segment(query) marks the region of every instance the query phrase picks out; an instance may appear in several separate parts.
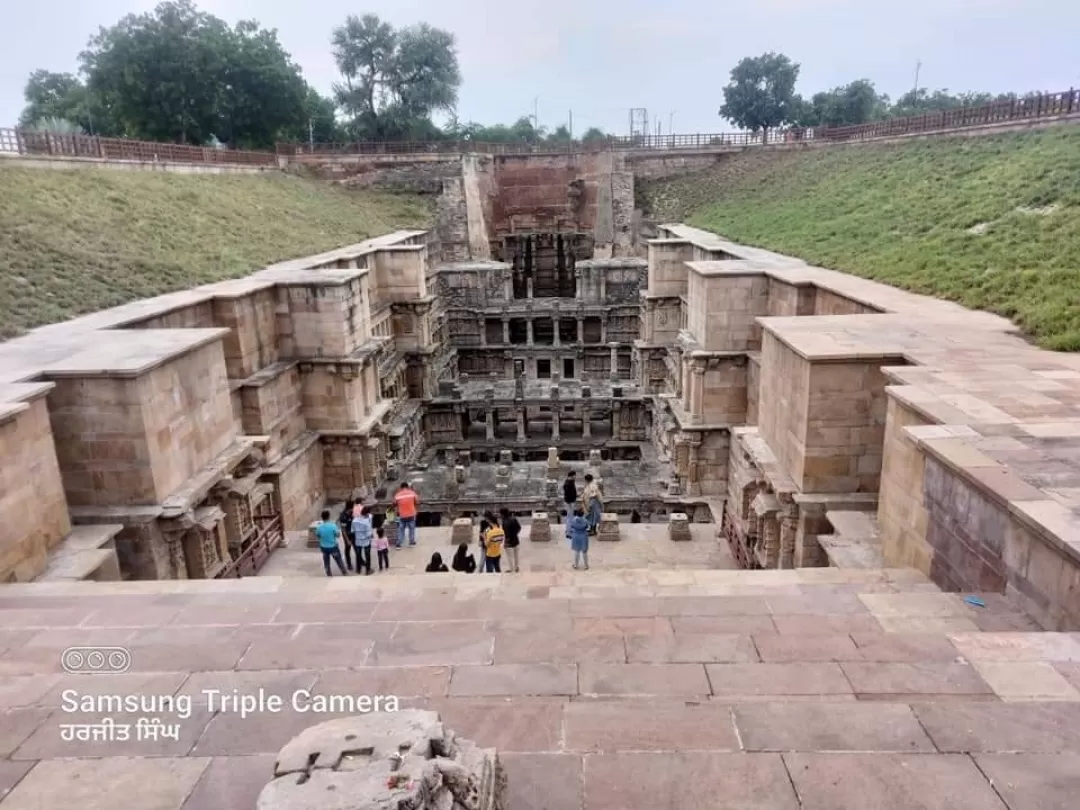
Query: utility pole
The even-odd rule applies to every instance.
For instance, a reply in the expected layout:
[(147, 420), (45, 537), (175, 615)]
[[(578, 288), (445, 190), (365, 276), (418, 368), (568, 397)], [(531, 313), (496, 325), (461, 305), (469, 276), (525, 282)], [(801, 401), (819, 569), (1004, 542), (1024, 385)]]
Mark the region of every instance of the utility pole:
[(917, 107), (918, 103), (918, 98), (919, 82), (921, 66), (921, 60), (917, 60), (915, 72), (914, 88), (913, 93), (913, 105)]
[(673, 124), (673, 119), (676, 112), (673, 110), (669, 112), (669, 135), (672, 135), (674, 133)]
[(313, 123), (313, 118), (309, 116), (309, 151), (314, 154), (314, 146)]
[(533, 123), (537, 136), (539, 135), (538, 105), (538, 97), (534, 97), (534, 108)]
[(569, 109), (568, 124), (569, 139), (568, 144), (568, 150), (572, 150), (573, 140), (573, 114), (572, 109), (570, 111)]

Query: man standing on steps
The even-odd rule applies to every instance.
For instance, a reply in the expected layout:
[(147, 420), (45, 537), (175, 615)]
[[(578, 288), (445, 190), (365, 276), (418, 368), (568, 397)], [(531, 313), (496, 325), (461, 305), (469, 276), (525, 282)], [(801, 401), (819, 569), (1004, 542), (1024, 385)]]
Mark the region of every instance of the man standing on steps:
[(570, 539), (570, 533), (569, 524), (572, 519), (578, 496), (576, 485), (576, 473), (572, 469), (568, 473), (563, 485), (563, 492), (564, 502), (566, 509), (566, 537)]
[(410, 486), (408, 482), (402, 482), (394, 498), (398, 521), (398, 531), (396, 543), (396, 548), (401, 548), (403, 534), (407, 530), (409, 534), (409, 546), (416, 546), (416, 522), (419, 499), (417, 494)]
[(366, 569), (366, 575), (372, 575), (371, 558), (371, 549), (374, 531), (372, 527), (371, 517), (366, 506), (362, 507), (359, 516), (354, 518), (351, 525), (351, 531), (356, 553), (356, 573), (360, 575), (362, 567)]
[(339, 544), (342, 534), (340, 527), (336, 523), (331, 521), (331, 514), (329, 510), (323, 510), (321, 514), (321, 522), (315, 529), (316, 535), (322, 555), (325, 573), (327, 577), (332, 576), (330, 564), (331, 558), (335, 561), (342, 575), (347, 575), (340, 551)]
[(521, 525), (517, 518), (510, 513), (509, 509), (504, 507), (500, 511), (502, 527), (505, 535), (505, 545), (509, 572), (520, 572), (519, 563), (519, 553)]

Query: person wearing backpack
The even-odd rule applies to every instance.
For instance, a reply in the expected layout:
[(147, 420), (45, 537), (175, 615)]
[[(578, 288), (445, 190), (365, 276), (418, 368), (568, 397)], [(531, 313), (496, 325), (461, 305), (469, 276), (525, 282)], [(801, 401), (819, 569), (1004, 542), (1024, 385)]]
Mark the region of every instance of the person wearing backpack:
[(519, 552), (521, 525), (517, 518), (511, 514), (509, 510), (505, 507), (500, 510), (502, 527), (505, 535), (505, 546), (508, 563), (508, 572), (520, 572), (519, 563)]

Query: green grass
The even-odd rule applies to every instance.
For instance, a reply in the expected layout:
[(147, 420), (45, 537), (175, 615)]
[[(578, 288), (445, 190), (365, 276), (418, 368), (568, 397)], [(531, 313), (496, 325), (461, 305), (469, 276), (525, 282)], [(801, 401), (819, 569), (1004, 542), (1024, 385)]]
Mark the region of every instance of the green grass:
[(806, 261), (1007, 316), (1046, 349), (1080, 351), (1080, 126), (1061, 126), (1033, 132), (969, 138), (954, 138), (777, 154), (737, 155), (707, 173), (646, 184), (641, 193), (660, 221), (682, 220), (739, 242), (799, 257)]
[(101, 169), (55, 170), (0, 167), (0, 339), (12, 337), (27, 329), (142, 298), (248, 274), (274, 262), (332, 249), (400, 228), (427, 227), (431, 211), (417, 198), (348, 190), (322, 182), (275, 173), (262, 175), (192, 175), (114, 171)]

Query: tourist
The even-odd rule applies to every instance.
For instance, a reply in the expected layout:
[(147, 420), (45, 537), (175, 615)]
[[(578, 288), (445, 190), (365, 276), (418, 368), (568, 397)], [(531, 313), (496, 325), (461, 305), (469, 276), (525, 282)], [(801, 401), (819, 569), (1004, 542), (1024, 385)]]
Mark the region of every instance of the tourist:
[(398, 519), (398, 533), (395, 547), (400, 548), (402, 544), (402, 534), (406, 529), (409, 534), (409, 546), (416, 546), (416, 522), (419, 499), (418, 495), (410, 486), (408, 482), (402, 482), (394, 498), (394, 502)]
[(576, 471), (570, 470), (563, 484), (563, 496), (566, 509), (565, 508), (566, 526), (567, 524), (566, 535), (569, 540), (569, 523), (572, 518), (574, 509), (578, 499), (578, 494), (576, 484)]
[(501, 555), (506, 534), (495, 516), (489, 516), (490, 527), (484, 537), (484, 549), (485, 553), (484, 560), (486, 572), (500, 573)]
[(425, 570), (427, 572), (449, 572), (445, 564), (444, 564), (440, 553), (437, 552), (433, 553), (430, 561)]
[(355, 542), (352, 533), (352, 523), (355, 517), (354, 501), (350, 499), (345, 502), (343, 509), (337, 519), (342, 531), (344, 542), (344, 556), (346, 567), (349, 571), (353, 571), (353, 566), (352, 559)]
[(321, 523), (317, 526), (315, 531), (322, 555), (325, 573), (327, 577), (332, 577), (330, 563), (331, 558), (335, 561), (343, 576), (347, 575), (339, 547), (339, 540), (342, 536), (341, 530), (338, 524), (331, 521), (331, 514), (329, 510), (323, 510), (321, 514)]
[(519, 563), (519, 552), (521, 525), (517, 518), (511, 514), (507, 508), (500, 509), (502, 527), (505, 535), (505, 544), (508, 563), (508, 570), (512, 572), (520, 572)]
[(486, 557), (485, 544), (487, 532), (491, 528), (492, 522), (491, 512), (485, 512), (481, 520), (479, 525), (478, 548), (477, 563), (476, 569), (478, 573), (485, 573), (485, 568), (484, 561)]
[(578, 569), (583, 565), (585, 570), (589, 570), (588, 555), (590, 527), (581, 508), (577, 507), (568, 522), (571, 538), (571, 547), (574, 553), (573, 569)]
[(601, 517), (603, 508), (601, 492), (592, 475), (586, 473), (585, 478), (586, 485), (581, 498), (581, 505), (589, 526), (589, 534), (596, 534)]
[(465, 573), (473, 573), (477, 568), (476, 562), (472, 554), (468, 553), (468, 545), (460, 542), (453, 558), (451, 567), (455, 571)]
[(380, 525), (375, 531), (376, 538), (375, 541), (375, 547), (377, 552), (378, 564), (378, 571), (389, 570), (389, 542), (386, 536), (385, 529)]
[(366, 569), (366, 575), (372, 575), (371, 558), (371, 550), (373, 535), (372, 523), (368, 508), (366, 506), (361, 509), (359, 516), (352, 521), (352, 532), (356, 553), (356, 573), (360, 573), (362, 567)]

